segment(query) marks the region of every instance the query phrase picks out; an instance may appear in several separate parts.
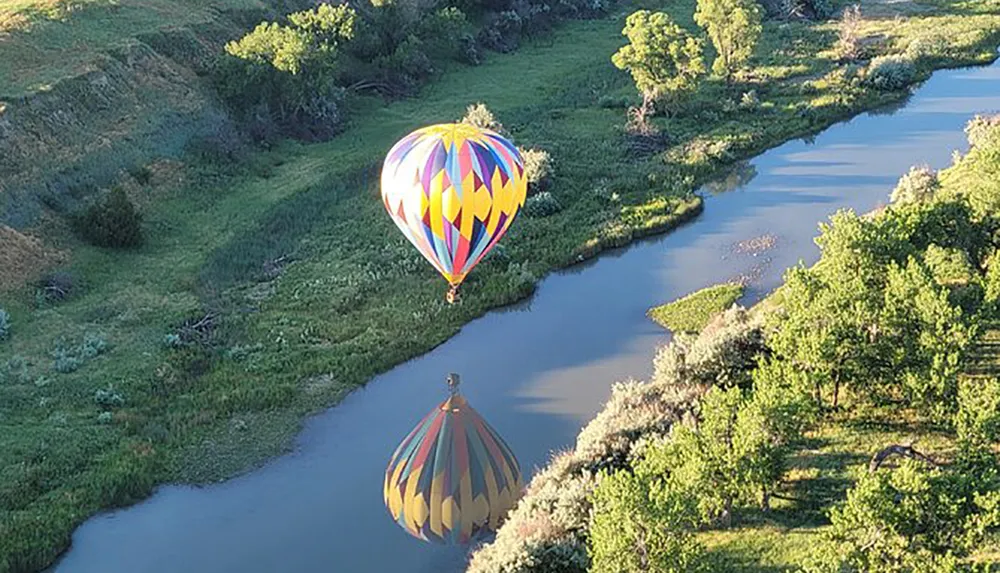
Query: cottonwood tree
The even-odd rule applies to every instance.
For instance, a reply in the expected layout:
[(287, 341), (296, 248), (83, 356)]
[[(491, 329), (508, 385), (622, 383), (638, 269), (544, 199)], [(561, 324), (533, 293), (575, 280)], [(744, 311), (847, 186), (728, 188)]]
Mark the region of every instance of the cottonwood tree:
[(688, 492), (669, 487), (663, 478), (663, 473), (657, 466), (646, 461), (640, 461), (632, 472), (621, 470), (602, 479), (593, 494), (593, 508), (588, 534), (591, 571), (598, 573), (631, 573), (636, 572), (686, 573), (706, 570), (703, 558), (704, 550), (694, 539), (693, 532), (699, 520), (692, 495)]
[(730, 81), (734, 72), (744, 66), (751, 56), (762, 32), (762, 8), (753, 0), (698, 0), (694, 18), (696, 23), (705, 29), (718, 55), (712, 65), (712, 71)]
[(641, 10), (629, 15), (622, 33), (629, 39), (629, 44), (619, 49), (611, 58), (616, 67), (630, 72), (643, 99), (641, 107), (635, 109), (634, 115), (639, 130), (649, 131), (648, 119), (658, 101), (669, 111), (680, 95), (693, 89), (699, 76), (706, 72), (702, 55), (703, 42), (688, 33), (664, 13)]
[(309, 139), (329, 137), (335, 133), (341, 121), (339, 103), (343, 90), (337, 86), (341, 48), (354, 38), (357, 13), (346, 5), (321, 4), (317, 8), (288, 15), (288, 25), (265, 21), (239, 40), (228, 43), (224, 49), (232, 58), (221, 63), (218, 86), (220, 93), (251, 126), (251, 131), (258, 139), (266, 139), (273, 123), (294, 136)]

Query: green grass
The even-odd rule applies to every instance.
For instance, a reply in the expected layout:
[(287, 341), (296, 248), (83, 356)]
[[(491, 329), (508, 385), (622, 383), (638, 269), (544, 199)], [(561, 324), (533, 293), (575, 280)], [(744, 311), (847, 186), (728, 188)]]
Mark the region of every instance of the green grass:
[(243, 11), (264, 14), (270, 2), (259, 0), (9, 0), (0, 4), (0, 97), (16, 97), (50, 89), (58, 81), (93, 70), (109, 49), (138, 37), (169, 28), (215, 25), (229, 12)]
[[(635, 97), (628, 75), (614, 69), (608, 58), (622, 43), (624, 8), (613, 19), (571, 22), (511, 55), (489, 55), (482, 67), (450, 69), (413, 99), (388, 104), (372, 98), (353, 102), (349, 131), (331, 142), (312, 145), (288, 143), (232, 167), (193, 165), (177, 170), (155, 165), (150, 186), (132, 190), (146, 217), (147, 243), (134, 251), (107, 251), (80, 244), (56, 225), (50, 229), (55, 241), (73, 252), (69, 269), (80, 278), (81, 294), (61, 303), (37, 305), (33, 289), (2, 294), (2, 306), (11, 313), (11, 338), (0, 345), (0, 370), (16, 366), (0, 389), (0, 572), (43, 568), (68, 544), (72, 528), (100, 509), (135, 502), (162, 481), (212, 481), (244, 471), (287, 448), (304, 415), (332, 405), (373, 376), (438, 345), (474, 317), (529, 295), (540, 276), (648, 234), (665, 231), (700, 212), (701, 200), (690, 192), (720, 167), (899, 96), (845, 88), (833, 82), (804, 83), (827, 75), (836, 65), (824, 54), (835, 39), (829, 24), (768, 22), (753, 73), (731, 87), (715, 80), (704, 83), (677, 118), (657, 120), (673, 140), (666, 152), (642, 158), (630, 152), (619, 130), (626, 110), (599, 107), (600, 96)], [(450, 307), (443, 300), (446, 285), (395, 229), (378, 199), (377, 168), (391, 144), (417, 126), (459, 118), (468, 104), (485, 101), (521, 145), (547, 148), (556, 163), (551, 189), (564, 210), (545, 219), (519, 218), (496, 255), (481, 263), (464, 286), (462, 303)], [(930, 33), (944, 25), (991, 32), (957, 37), (946, 58), (923, 67), (988, 60), (996, 39), (997, 11), (969, 15), (969, 3), (954, 3), (906, 25), (909, 34)], [(77, 346), (87, 333), (105, 336), (111, 347), (72, 373), (54, 372), (51, 353), (60, 343)], [(170, 349), (164, 337), (210, 313), (216, 319), (203, 344)], [(124, 395), (125, 405), (114, 410), (111, 423), (102, 423), (94, 392), (111, 384)], [(686, 0), (664, 7), (689, 26), (694, 1)], [(756, 90), (762, 106), (744, 110), (735, 103), (749, 89)], [(72, 13), (66, 22), (44, 22), (22, 34), (74, 22)], [(895, 35), (892, 21), (872, 23)]]
[(705, 288), (666, 304), (655, 307), (649, 310), (648, 315), (656, 322), (662, 326), (674, 332), (700, 332), (714, 316), (732, 306), (743, 295), (743, 285), (736, 283), (726, 283)]

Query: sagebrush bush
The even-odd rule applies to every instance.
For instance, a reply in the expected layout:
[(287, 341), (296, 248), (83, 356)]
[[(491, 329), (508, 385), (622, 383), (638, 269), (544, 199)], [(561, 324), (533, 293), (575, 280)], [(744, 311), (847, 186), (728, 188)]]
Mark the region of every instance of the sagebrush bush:
[(576, 458), (593, 471), (601, 469), (619, 469), (626, 466), (636, 442), (642, 436), (666, 435), (674, 424), (690, 411), (705, 388), (695, 385), (683, 385), (648, 383), (629, 381), (616, 383), (612, 388), (611, 397), (599, 413), (579, 433), (576, 444)]
[(117, 391), (110, 385), (106, 388), (96, 390), (95, 395), (95, 401), (98, 406), (106, 410), (123, 407), (125, 403), (125, 398), (123, 394)]
[(971, 147), (979, 147), (984, 145), (992, 138), (996, 137), (1000, 132), (1000, 114), (989, 116), (977, 115), (967, 123), (964, 129), (968, 142)]
[(916, 74), (916, 70), (912, 60), (902, 55), (888, 55), (874, 58), (868, 66), (865, 81), (874, 88), (881, 90), (890, 91), (903, 89), (913, 82)]
[(492, 112), (484, 103), (480, 102), (469, 106), (468, 105), (465, 116), (459, 122), (467, 124), (483, 129), (488, 129), (499, 133), (503, 133), (503, 126), (496, 118)]
[(40, 278), (37, 284), (36, 301), (38, 304), (57, 302), (68, 299), (79, 291), (79, 282), (73, 274), (65, 271), (56, 271), (47, 274)]
[(128, 198), (124, 190), (116, 187), (108, 195), (86, 209), (84, 213), (76, 218), (75, 223), (76, 228), (83, 238), (97, 246), (117, 248), (135, 247), (143, 243), (142, 216)]
[(589, 561), (581, 535), (587, 524), (590, 508), (589, 496), (594, 487), (594, 478), (588, 474), (580, 474), (572, 452), (556, 455), (549, 466), (533, 478), (527, 489), (527, 493), (509, 515), (493, 542), (482, 546), (474, 553), (468, 568), (468, 573), (518, 573), (522, 572), (583, 573), (588, 570)]
[(757, 357), (769, 353), (764, 339), (762, 320), (752, 317), (744, 307), (735, 306), (716, 316), (698, 335), (677, 334), (671, 344), (660, 348), (654, 358), (654, 368), (653, 381), (660, 384), (719, 384), (726, 386), (748, 383), (749, 373), (756, 365)]
[(0, 308), (0, 341), (4, 341), (9, 337), (10, 333), (10, 315), (2, 308)]
[(890, 202), (895, 203), (926, 202), (932, 198), (940, 187), (937, 172), (927, 166), (912, 166), (909, 171), (900, 178), (890, 197)]
[(529, 194), (536, 194), (545, 190), (549, 183), (552, 172), (552, 162), (550, 154), (547, 151), (539, 149), (530, 149), (518, 148), (523, 159)]
[(863, 23), (859, 5), (855, 4), (844, 9), (838, 25), (838, 40), (834, 50), (838, 60), (851, 61), (858, 59), (861, 54), (861, 27)]
[(562, 206), (558, 200), (549, 191), (544, 191), (527, 198), (523, 209), (526, 215), (537, 218), (550, 216), (562, 210)]

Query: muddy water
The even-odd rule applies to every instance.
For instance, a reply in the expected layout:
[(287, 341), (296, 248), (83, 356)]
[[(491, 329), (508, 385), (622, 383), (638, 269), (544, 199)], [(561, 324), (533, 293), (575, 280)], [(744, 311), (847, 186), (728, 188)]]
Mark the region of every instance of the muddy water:
[(966, 150), (962, 127), (973, 114), (1000, 109), (1000, 66), (989, 67), (938, 72), (900, 108), (866, 114), (832, 127), (810, 141), (795, 140), (762, 154), (706, 188), (705, 212), (699, 219), (667, 235), (620, 250), (547, 278), (530, 301), (489, 314), (469, 324), (446, 344), (379, 377), (334, 408), (308, 421), (294, 452), (251, 474), (210, 487), (165, 486), (143, 504), (90, 519), (74, 535), (73, 548), (53, 570), (63, 573), (257, 572), (422, 572), (461, 571), (465, 558), (464, 550), (429, 545), (409, 537), (386, 516), (381, 493), (383, 470), (394, 448), (414, 423), (445, 396), (444, 377), (450, 371), (462, 373), (465, 396), (509, 442), (527, 471), (544, 463), (551, 451), (571, 445), (581, 426), (597, 412), (614, 380), (648, 377), (655, 348), (668, 336), (645, 317), (646, 308), (721, 281), (742, 277), (751, 281), (744, 302), (751, 303), (779, 284), (783, 270), (801, 260), (809, 264), (817, 259), (817, 224), (842, 207), (864, 212), (883, 202), (900, 174), (916, 163), (947, 167), (953, 150)]

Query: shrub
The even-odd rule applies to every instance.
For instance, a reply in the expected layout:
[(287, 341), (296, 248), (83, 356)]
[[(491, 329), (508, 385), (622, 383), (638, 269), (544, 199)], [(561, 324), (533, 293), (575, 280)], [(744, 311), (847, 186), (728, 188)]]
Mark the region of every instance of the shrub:
[(744, 307), (734, 306), (724, 312), (716, 315), (698, 335), (677, 334), (671, 344), (660, 348), (654, 358), (654, 369), (653, 380), (660, 384), (720, 384), (724, 386), (744, 385), (749, 382), (749, 372), (756, 366), (758, 357), (769, 352), (764, 340), (762, 323), (759, 318), (752, 318)]
[(973, 119), (968, 122), (964, 129), (968, 142), (971, 147), (979, 147), (986, 143), (994, 136), (1000, 132), (1000, 114), (991, 116), (976, 115)]
[(890, 197), (891, 203), (927, 202), (932, 198), (940, 187), (937, 173), (928, 166), (912, 166), (909, 171), (900, 178)]
[(99, 414), (97, 419), (98, 423), (104, 425), (111, 424), (113, 420), (113, 413), (109, 411), (104, 411)]
[(354, 38), (357, 13), (346, 5), (322, 4), (313, 9), (288, 15), (289, 26), (265, 21), (242, 38), (225, 45), (227, 56), (220, 61), (216, 70), (216, 84), (220, 93), (257, 138), (261, 138), (274, 129), (292, 136), (308, 140), (328, 138), (338, 132), (342, 123), (340, 107), (344, 92), (336, 83), (340, 69), (342, 46)]
[(645, 383), (630, 381), (616, 383), (612, 388), (611, 397), (597, 416), (580, 431), (576, 444), (576, 454), (578, 461), (592, 471), (607, 469), (615, 470), (625, 467), (638, 439), (667, 435), (673, 425), (691, 411), (703, 391), (702, 387), (691, 385), (682, 386), (671, 384)]
[(518, 148), (523, 159), (529, 194), (535, 194), (544, 190), (548, 185), (552, 172), (552, 163), (550, 154), (546, 151), (538, 149), (528, 149)]
[(84, 213), (75, 220), (77, 231), (88, 241), (101, 247), (122, 248), (138, 246), (143, 242), (142, 225), (142, 217), (128, 198), (123, 189), (115, 187), (108, 195), (89, 207)]
[(525, 23), (521, 16), (515, 10), (506, 10), (496, 14), (490, 15), (480, 31), (479, 40), (484, 46), (497, 52), (506, 53), (512, 52), (519, 46), (522, 29)]
[(902, 55), (888, 55), (874, 58), (868, 66), (865, 81), (871, 86), (877, 89), (887, 91), (901, 90), (913, 82), (915, 78), (916, 71), (912, 60)]
[(125, 403), (125, 399), (124, 395), (117, 391), (110, 385), (105, 389), (98, 389), (95, 393), (95, 401), (98, 406), (106, 410), (123, 407)]
[(46, 303), (62, 301), (71, 297), (78, 289), (78, 281), (74, 275), (65, 271), (57, 271), (45, 275), (38, 281), (38, 289), (36, 292), (36, 298), (39, 303)]
[(751, 90), (742, 94), (739, 106), (743, 109), (747, 109), (751, 110), (756, 109), (760, 106), (760, 101), (758, 96), (756, 90)]
[(527, 199), (524, 206), (524, 213), (530, 217), (537, 218), (547, 217), (561, 211), (562, 207), (559, 201), (549, 191), (543, 191)]
[(458, 37), (459, 53), (462, 61), (471, 65), (479, 65), (481, 62), (481, 56), (479, 50), (478, 43), (475, 37), (469, 33), (463, 33)]
[(861, 54), (861, 26), (863, 22), (861, 16), (860, 7), (857, 3), (844, 9), (838, 27), (838, 39), (835, 49), (836, 56), (839, 60), (846, 61), (853, 61), (859, 58)]
[(468, 568), (469, 573), (509, 573), (529, 571), (547, 573), (586, 573), (589, 564), (585, 545), (579, 540), (579, 531), (586, 527), (590, 504), (588, 497), (593, 488), (593, 479), (587, 476), (570, 476), (566, 463), (573, 460), (572, 454), (563, 454), (533, 479), (525, 495), (508, 517), (492, 543), (483, 546), (474, 553)]
[(466, 114), (459, 122), (477, 127), (481, 129), (488, 129), (500, 133), (504, 132), (502, 124), (496, 118), (493, 113), (489, 110), (485, 104), (480, 102), (467, 107)]
[(0, 341), (4, 341), (9, 337), (10, 333), (10, 315), (2, 308), (0, 308)]
[(54, 360), (52, 366), (53, 370), (59, 373), (70, 373), (76, 371), (82, 366), (83, 362), (80, 358), (71, 354), (67, 351), (63, 349), (58, 349), (52, 353)]

